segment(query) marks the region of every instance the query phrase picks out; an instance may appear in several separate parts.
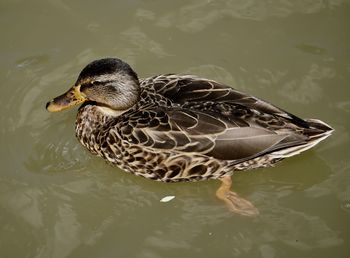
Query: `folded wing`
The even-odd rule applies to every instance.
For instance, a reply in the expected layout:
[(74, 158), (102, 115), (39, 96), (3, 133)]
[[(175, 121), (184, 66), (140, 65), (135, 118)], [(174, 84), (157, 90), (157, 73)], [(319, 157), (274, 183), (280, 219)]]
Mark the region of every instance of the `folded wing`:
[[(277, 133), (272, 130), (242, 122), (240, 117), (230, 116), (229, 119), (219, 113), (211, 112), (204, 112), (199, 110), (191, 109), (160, 106), (156, 108), (140, 110), (134, 113), (128, 115), (128, 122), (122, 127), (124, 139), (133, 144), (141, 145), (146, 148), (160, 151), (165, 150), (177, 153), (181, 152), (202, 154), (223, 160), (235, 160), (239, 161), (252, 158), (281, 148), (301, 144), (305, 142), (304, 137), (290, 132), (286, 133)], [(111, 132), (113, 135), (113, 128)]]

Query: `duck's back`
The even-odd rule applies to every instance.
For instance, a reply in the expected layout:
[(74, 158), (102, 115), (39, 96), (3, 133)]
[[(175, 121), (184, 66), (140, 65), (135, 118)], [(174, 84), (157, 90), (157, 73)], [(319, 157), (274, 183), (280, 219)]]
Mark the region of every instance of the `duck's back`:
[[(174, 132), (183, 134), (190, 138), (200, 139), (204, 138), (209, 139), (198, 142), (196, 151), (218, 159), (240, 162), (267, 154), (273, 153), (280, 158), (291, 156), (311, 147), (328, 136), (333, 129), (321, 121), (314, 119), (302, 119), (267, 102), (247, 94), (238, 91), (229, 86), (214, 81), (187, 75), (182, 76), (169, 74), (157, 76), (146, 79), (141, 82), (141, 87), (145, 92), (146, 97), (150, 91), (156, 95), (151, 94), (155, 102), (159, 102), (158, 109), (163, 111), (172, 129), (169, 131), (165, 130), (167, 134)], [(178, 148), (183, 148), (181, 142)], [(164, 98), (159, 98), (158, 94)]]

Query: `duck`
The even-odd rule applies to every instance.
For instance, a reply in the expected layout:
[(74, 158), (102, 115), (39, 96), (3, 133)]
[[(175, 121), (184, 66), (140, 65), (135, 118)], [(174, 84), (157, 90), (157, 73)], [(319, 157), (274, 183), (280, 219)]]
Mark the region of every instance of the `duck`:
[(73, 86), (69, 90), (48, 102), (45, 108), (50, 112), (58, 112), (79, 104), (75, 125), (75, 133), (78, 140), (88, 151), (127, 172), (153, 180), (164, 182), (187, 182), (216, 179), (222, 182), (215, 195), (226, 204), (230, 211), (243, 215), (252, 216), (259, 214), (258, 209), (250, 202), (231, 190), (232, 181), (231, 176), (236, 172), (271, 166), (284, 159), (293, 156), (311, 148), (329, 136), (333, 131), (332, 127), (318, 119), (303, 119), (261, 99), (237, 90), (226, 84), (192, 75), (170, 74), (161, 74), (143, 79), (139, 79), (137, 74), (130, 65), (118, 58), (104, 58), (91, 62), (83, 68)]

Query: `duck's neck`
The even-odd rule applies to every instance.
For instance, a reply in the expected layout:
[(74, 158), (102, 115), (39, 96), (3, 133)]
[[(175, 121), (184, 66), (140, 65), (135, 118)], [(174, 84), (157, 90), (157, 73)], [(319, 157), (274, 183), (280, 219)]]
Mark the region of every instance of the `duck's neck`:
[(128, 110), (117, 111), (107, 107), (95, 105), (88, 104), (81, 107), (77, 115), (75, 127), (76, 136), (81, 143), (90, 151), (95, 154), (102, 156), (101, 147), (106, 139), (110, 127), (118, 121), (118, 117), (124, 113), (128, 111)]

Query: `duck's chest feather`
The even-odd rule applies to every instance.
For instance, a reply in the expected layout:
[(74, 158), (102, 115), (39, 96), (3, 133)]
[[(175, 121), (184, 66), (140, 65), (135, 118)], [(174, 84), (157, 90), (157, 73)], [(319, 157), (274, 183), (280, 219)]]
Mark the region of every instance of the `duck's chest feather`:
[[(135, 133), (139, 131), (132, 126), (135, 121), (132, 119), (133, 110), (127, 111), (128, 113), (118, 116), (115, 114), (109, 114), (100, 107), (92, 105), (87, 105), (79, 109), (76, 122), (76, 135), (81, 144), (94, 154), (99, 156), (128, 172), (155, 180), (168, 182), (200, 180), (217, 177), (221, 175), (224, 171), (223, 166), (225, 162), (221, 162), (201, 154), (184, 155), (180, 155), (177, 151), (173, 150), (174, 146), (168, 146), (168, 148), (155, 148), (165, 139), (152, 139), (148, 136), (144, 139)], [(139, 127), (148, 130), (144, 126), (142, 116), (138, 114), (139, 120)]]
[(87, 148), (90, 152), (103, 158), (112, 164), (116, 165), (126, 171), (150, 178), (152, 177), (152, 168), (147, 165), (156, 159), (161, 159), (165, 158), (162, 154), (157, 155), (128, 141), (132, 131), (127, 119), (128, 115), (124, 116), (121, 114), (124, 112), (113, 111), (107, 108), (93, 105), (85, 105), (79, 109), (77, 116), (75, 129), (76, 133), (76, 136), (83, 146)]
[(107, 115), (102, 112), (100, 107), (93, 105), (85, 105), (80, 108), (77, 115), (75, 127), (76, 136), (83, 146), (84, 146), (92, 153), (100, 156), (105, 157), (104, 153), (107, 146), (107, 137), (109, 132), (109, 128), (114, 124), (118, 123), (118, 117)]

